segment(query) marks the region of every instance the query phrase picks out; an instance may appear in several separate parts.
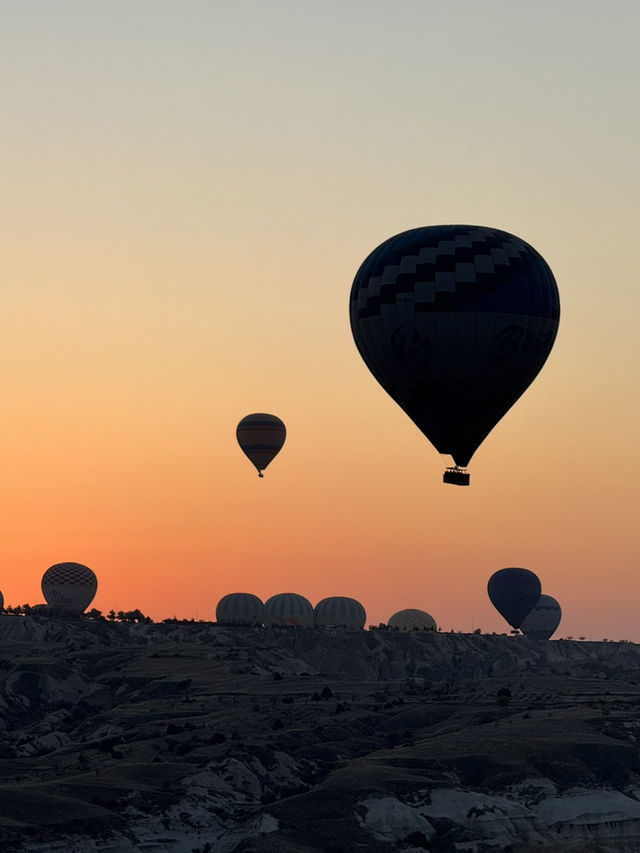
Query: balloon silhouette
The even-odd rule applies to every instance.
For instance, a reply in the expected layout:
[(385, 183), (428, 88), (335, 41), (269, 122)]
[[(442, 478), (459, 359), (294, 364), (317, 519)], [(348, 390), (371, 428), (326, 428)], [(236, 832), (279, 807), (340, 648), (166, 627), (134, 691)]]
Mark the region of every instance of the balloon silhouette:
[(549, 595), (541, 594), (537, 604), (535, 606), (522, 622), (520, 626), (521, 631), (529, 639), (545, 641), (549, 639), (557, 629), (562, 617), (562, 612), (559, 604), (556, 599)]
[(490, 578), (488, 584), (488, 595), (493, 605), (513, 628), (518, 629), (523, 621), (537, 604), (541, 593), (541, 585), (536, 573), (523, 568), (504, 568), (494, 573)]
[(485, 437), (527, 388), (543, 366), (556, 337), (560, 314), (558, 288), (549, 266), (536, 250), (514, 235), (493, 228), (463, 225), (447, 225), (416, 228), (393, 236), (376, 248), (362, 263), (353, 282), (350, 299), (350, 324), (358, 351), (376, 379), (439, 451), (452, 456), (456, 466), (445, 471), (444, 481), (468, 486), (470, 476), (464, 469)]
[(225, 595), (219, 601), (216, 608), (216, 620), (219, 624), (230, 625), (252, 626), (260, 623), (264, 607), (262, 600), (254, 594), (237, 592)]
[(81, 613), (87, 608), (96, 594), (98, 583), (95, 573), (87, 566), (73, 562), (64, 562), (49, 567), (45, 572), (41, 581), (42, 592), (49, 607), (53, 609)]
[(257, 469), (259, 477), (263, 477), (263, 470), (267, 467), (283, 446), (286, 436), (286, 429), (284, 423), (277, 417), (270, 414), (256, 413), (245, 416), (239, 423), (236, 430), (237, 439), (242, 450)]

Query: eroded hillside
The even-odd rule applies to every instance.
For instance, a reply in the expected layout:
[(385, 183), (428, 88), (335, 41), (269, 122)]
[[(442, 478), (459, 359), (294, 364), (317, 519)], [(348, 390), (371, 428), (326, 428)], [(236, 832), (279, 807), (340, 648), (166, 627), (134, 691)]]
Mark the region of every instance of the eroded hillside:
[(204, 623), (132, 625), (2, 615), (0, 619), (0, 841), (3, 850), (126, 853), (130, 851), (262, 851), (461, 851), (594, 850), (628, 853), (640, 850), (640, 648), (629, 643), (529, 642), (522, 638), (457, 634), (230, 629)]

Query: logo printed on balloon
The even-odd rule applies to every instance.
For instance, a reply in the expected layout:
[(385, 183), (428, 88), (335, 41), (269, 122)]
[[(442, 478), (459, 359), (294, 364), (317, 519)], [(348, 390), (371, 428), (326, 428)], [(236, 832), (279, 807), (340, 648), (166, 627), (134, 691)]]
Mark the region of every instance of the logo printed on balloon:
[(416, 326), (405, 325), (396, 328), (392, 334), (390, 341), (392, 351), (397, 361), (404, 363), (421, 364), (426, 364), (432, 359), (432, 349), (430, 341)]
[(513, 324), (498, 331), (494, 334), (491, 348), (488, 354), (488, 358), (495, 359), (511, 358), (519, 352), (539, 354), (547, 352), (553, 343), (553, 339), (550, 333), (541, 334), (535, 337), (521, 325)]

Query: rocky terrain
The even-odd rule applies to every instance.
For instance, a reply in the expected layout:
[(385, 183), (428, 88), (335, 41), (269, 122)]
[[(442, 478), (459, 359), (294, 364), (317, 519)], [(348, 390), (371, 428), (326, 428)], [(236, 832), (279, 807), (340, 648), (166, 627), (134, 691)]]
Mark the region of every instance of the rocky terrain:
[(341, 851), (461, 853), (551, 851), (633, 853), (640, 850), (640, 647), (629, 643), (554, 641), (539, 644), (507, 635), (235, 629), (204, 623), (129, 624), (85, 619), (65, 620), (4, 614), (0, 616), (0, 850), (24, 853), (205, 853), (313, 853)]

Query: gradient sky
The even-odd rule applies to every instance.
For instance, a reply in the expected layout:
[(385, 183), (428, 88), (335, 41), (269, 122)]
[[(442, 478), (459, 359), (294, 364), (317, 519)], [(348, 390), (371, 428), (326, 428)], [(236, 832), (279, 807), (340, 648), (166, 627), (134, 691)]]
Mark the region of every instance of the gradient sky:
[[(98, 573), (97, 608), (141, 609), (150, 616), (212, 619), (220, 596), (241, 589), (266, 597), (288, 590), (317, 600), (336, 593), (360, 598), (373, 625), (402, 607), (423, 607), (444, 630), (508, 630), (485, 595), (488, 576), (505, 565), (531, 568), (565, 611), (560, 636), (640, 640), (638, 522), (640, 467), (630, 448), (640, 430), (638, 349), (639, 117), (638, 105), (640, 5), (636, 1), (549, 0), (545, 2), (392, 0), (233, 0), (0, 0), (0, 100), (2, 104), (0, 370), (3, 400), (0, 508), (0, 586), (8, 604), (41, 602), (40, 576), (52, 562), (83, 561)], [(452, 222), (483, 224), (511, 231), (535, 246), (555, 271), (563, 310), (556, 346), (537, 380), (485, 441), (472, 460), (470, 489), (442, 485), (442, 458), (373, 379), (355, 348), (349, 327), (348, 296), (355, 272), (366, 255), (384, 239), (409, 227)], [(255, 411), (274, 412), (287, 423), (288, 441), (261, 481), (236, 444), (235, 427), (242, 416)]]

